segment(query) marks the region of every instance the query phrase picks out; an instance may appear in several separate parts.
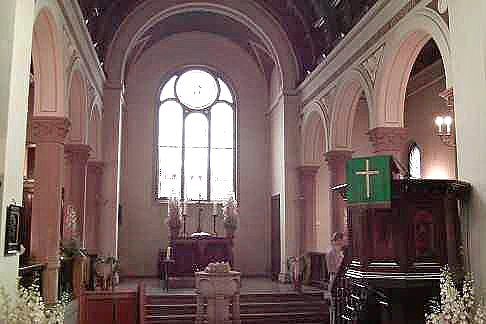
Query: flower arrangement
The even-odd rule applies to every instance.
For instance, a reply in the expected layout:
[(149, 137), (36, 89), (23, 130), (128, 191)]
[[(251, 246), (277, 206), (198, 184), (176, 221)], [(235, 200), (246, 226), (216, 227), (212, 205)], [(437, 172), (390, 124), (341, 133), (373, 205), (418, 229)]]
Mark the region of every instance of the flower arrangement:
[(236, 200), (235, 201), (233, 197), (230, 197), (227, 201), (223, 208), (223, 223), (226, 230), (233, 231), (233, 232), (237, 229), (238, 223), (238, 217), (239, 213), (238, 206)]
[(171, 240), (176, 239), (178, 238), (180, 229), (182, 225), (181, 218), (181, 214), (179, 206), (179, 201), (175, 198), (173, 197), (169, 199), (168, 204), (168, 210), (167, 217), (165, 221), (165, 222), (169, 229), (169, 233), (170, 237)]
[(209, 263), (205, 270), (208, 273), (229, 273), (231, 270), (229, 263), (225, 262), (217, 262), (213, 263)]
[(181, 215), (179, 205), (179, 201), (175, 198), (170, 198), (168, 202), (168, 215), (165, 221), (169, 228), (180, 227), (181, 225)]
[(40, 288), (36, 281), (30, 287), (26, 288), (18, 284), (17, 295), (13, 298), (7, 293), (4, 287), (0, 287), (0, 324), (26, 324), (30, 323), (34, 324), (59, 324), (64, 323), (64, 316), (66, 307), (71, 300), (70, 294), (65, 293), (61, 295), (60, 299), (55, 305), (48, 307), (44, 303), (40, 293)]
[(474, 288), (474, 280), (472, 274), (466, 274), (463, 284), (462, 291), (458, 290), (455, 284), (453, 275), (447, 266), (442, 270), (440, 282), (440, 302), (437, 301), (433, 302), (432, 312), (426, 315), (426, 324), (481, 324), (486, 323), (486, 312), (483, 304), (479, 303), (476, 299)]

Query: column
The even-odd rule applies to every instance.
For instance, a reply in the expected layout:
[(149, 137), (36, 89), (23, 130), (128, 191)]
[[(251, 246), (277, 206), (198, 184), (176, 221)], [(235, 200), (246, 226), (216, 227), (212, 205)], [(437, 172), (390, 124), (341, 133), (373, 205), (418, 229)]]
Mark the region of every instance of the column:
[(107, 81), (104, 91), (103, 141), (103, 148), (104, 170), (102, 177), (102, 189), (101, 198), (103, 202), (100, 207), (99, 246), (100, 255), (117, 257), (118, 223), (119, 197), (120, 169), (120, 160), (122, 117), (123, 91), (120, 82)]
[(0, 285), (6, 288), (9, 293), (13, 294), (16, 288), (16, 278), (18, 274), (18, 256), (3, 257), (6, 225), (4, 214), (8, 205), (14, 201), (20, 205), (22, 201), (23, 175), (23, 163), (25, 156), (26, 125), (29, 83), (29, 74), (31, 55), (32, 34), (34, 18), (34, 0), (29, 0), (23, 1), (2, 1), (0, 16), (0, 38), (1, 50), (0, 77), (0, 133), (0, 209), (2, 213), (0, 217)]
[(486, 111), (486, 46), (484, 40), (486, 40), (486, 2), (482, 0), (461, 1), (457, 0), (448, 0), (449, 10), (451, 56), (453, 75), (452, 85), (454, 89), (455, 117), (457, 148), (458, 179), (471, 183), (473, 188), (471, 196), (464, 209), (465, 213), (462, 217), (467, 235), (464, 238), (464, 244), (470, 255), (470, 265), (466, 266), (474, 273), (476, 286), (478, 295), (486, 295), (486, 256), (483, 239), (486, 228), (486, 218), (484, 212), (486, 205), (486, 173), (484, 169), (486, 162)]
[(301, 222), (300, 245), (300, 253), (301, 255), (307, 252), (312, 251), (316, 248), (317, 244), (316, 226), (317, 222), (316, 207), (316, 175), (319, 170), (320, 166), (304, 166), (299, 168), (301, 192), (302, 196), (302, 215)]
[(99, 248), (98, 244), (99, 240), (99, 235), (98, 231), (99, 227), (100, 215), (101, 179), (103, 172), (103, 162), (95, 161), (88, 161), (86, 188), (86, 213), (85, 211), (86, 219), (86, 248), (90, 254), (95, 254), (99, 253)]
[[(325, 158), (328, 164), (330, 175), (330, 186), (332, 187), (346, 183), (346, 161), (352, 158), (352, 151), (344, 150), (336, 150), (325, 153)], [(344, 225), (346, 204), (340, 194), (336, 192), (330, 192), (331, 212), (331, 229), (332, 233), (337, 232), (344, 232), (345, 230)]]
[(47, 264), (42, 276), (43, 284), (43, 296), (47, 303), (51, 304), (57, 301), (59, 258), (60, 230), (61, 220), (61, 192), (63, 185), (64, 161), (64, 147), (66, 136), (70, 127), (70, 123), (66, 117), (34, 117), (32, 123), (33, 139), (36, 144), (35, 176), (34, 198), (32, 204), (32, 222), (31, 253), (35, 260)]
[(300, 222), (301, 218), (300, 215), (301, 211), (299, 207), (299, 179), (298, 168), (299, 164), (298, 153), (299, 142), (298, 125), (299, 117), (298, 113), (299, 109), (299, 100), (298, 96), (290, 93), (286, 93), (282, 96), (283, 116), (283, 137), (282, 141), (283, 163), (283, 176), (281, 198), (281, 203), (283, 207), (283, 213), (281, 216), (281, 226), (282, 230), (281, 239), (282, 250), (281, 261), (281, 271), (286, 271), (287, 266), (286, 263), (289, 256), (299, 256), (300, 247), (299, 234), (301, 230)]
[(89, 146), (84, 144), (69, 144), (65, 146), (65, 153), (70, 163), (70, 184), (68, 196), (70, 200), (66, 203), (71, 203), (75, 209), (78, 217), (78, 229), (81, 241), (81, 246), (86, 247), (86, 220), (85, 222), (86, 215), (85, 211), (86, 201), (86, 187), (87, 167), (90, 151), (91, 150)]
[(374, 151), (378, 155), (390, 155), (394, 156), (397, 160), (403, 164), (403, 156), (404, 149), (408, 139), (408, 132), (406, 128), (398, 127), (378, 127), (369, 131), (368, 134), (370, 138), (370, 142), (372, 143)]

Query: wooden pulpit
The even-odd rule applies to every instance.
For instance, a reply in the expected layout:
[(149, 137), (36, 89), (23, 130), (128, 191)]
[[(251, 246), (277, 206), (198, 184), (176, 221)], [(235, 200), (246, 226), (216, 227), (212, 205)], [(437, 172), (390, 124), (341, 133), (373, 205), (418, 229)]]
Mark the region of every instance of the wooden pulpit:
[(460, 265), (459, 247), (460, 243), (460, 228), (458, 202), (464, 199), (470, 188), (469, 184), (454, 180), (400, 179), (397, 166), (391, 156), (375, 156), (367, 158), (353, 159), (347, 163), (347, 181), (349, 185), (346, 193), (348, 214), (349, 262), (345, 271), (345, 278), (358, 287), (368, 287), (383, 297), (381, 302), (387, 305), (385, 313), (380, 315), (380, 323), (424, 323), (424, 315), (430, 298), (439, 294), (439, 278), (441, 267), (447, 264), (453, 269), (458, 269)]

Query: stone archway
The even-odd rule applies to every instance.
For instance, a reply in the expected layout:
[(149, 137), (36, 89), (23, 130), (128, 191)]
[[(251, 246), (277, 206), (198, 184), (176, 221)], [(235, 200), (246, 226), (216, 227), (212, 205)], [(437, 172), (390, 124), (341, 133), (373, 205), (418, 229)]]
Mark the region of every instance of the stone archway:
[(376, 105), (371, 127), (404, 127), (404, 106), (405, 94), (409, 77), (413, 64), (424, 45), (432, 38), (437, 45), (442, 56), (446, 78), (446, 88), (452, 87), (453, 81), (448, 27), (440, 15), (433, 10), (425, 8), (413, 13), (405, 18), (390, 36), (385, 49), (383, 64), (379, 69), (375, 86), (374, 98)]
[(304, 112), (302, 127), (302, 142), (301, 146), (302, 156), (302, 167), (299, 168), (302, 200), (301, 205), (302, 212), (300, 238), (301, 253), (312, 251), (325, 251), (328, 247), (328, 242), (330, 237), (330, 233), (329, 186), (329, 173), (327, 165), (324, 161), (324, 153), (328, 150), (329, 144), (329, 131), (328, 124), (329, 118), (326, 109), (319, 103), (313, 103), (304, 108)]
[(34, 76), (36, 85), (34, 115), (37, 116), (57, 116), (62, 117), (66, 115), (65, 110), (65, 87), (63, 61), (57, 26), (52, 14), (48, 8), (42, 8), (37, 16), (34, 24), (32, 46), (32, 52), (33, 64), (35, 72)]
[(373, 120), (374, 108), (374, 101), (372, 95), (372, 89), (371, 82), (365, 73), (359, 69), (353, 68), (343, 76), (333, 104), (333, 111), (331, 127), (331, 150), (352, 150), (352, 133), (355, 115), (359, 100), (364, 95), (369, 109), (370, 117), (370, 121)]

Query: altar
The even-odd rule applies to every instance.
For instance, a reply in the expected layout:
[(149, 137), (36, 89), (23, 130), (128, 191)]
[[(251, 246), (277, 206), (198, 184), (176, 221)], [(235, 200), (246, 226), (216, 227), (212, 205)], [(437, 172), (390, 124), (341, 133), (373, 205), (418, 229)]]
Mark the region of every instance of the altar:
[[(192, 218), (197, 220), (197, 228), (195, 233), (189, 234), (186, 225), (187, 214), (190, 213), (188, 205), (173, 200), (169, 202), (167, 224), (169, 228), (169, 240), (168, 247), (159, 251), (159, 263), (160, 277), (168, 281), (168, 288), (186, 288), (195, 287), (195, 272), (203, 271), (209, 263), (218, 262), (228, 262), (232, 267), (234, 263), (233, 246), (237, 220), (237, 204), (231, 197), (223, 207), (215, 204), (209, 205), (203, 205), (199, 202), (193, 205), (195, 211)], [(202, 219), (204, 218), (212, 220), (212, 233), (203, 232), (202, 228), (209, 228), (208, 223), (203, 226)], [(225, 230), (226, 236), (217, 235), (218, 219)]]
[[(195, 272), (204, 270), (209, 263), (214, 262), (228, 262), (233, 266), (233, 239), (231, 238), (212, 236), (204, 237), (180, 238), (171, 241), (170, 245), (172, 249), (172, 258), (175, 262), (168, 267), (168, 275), (169, 287), (179, 288), (186, 287), (193, 287)], [(160, 269), (163, 270), (162, 263), (166, 257), (166, 250), (160, 250)]]

